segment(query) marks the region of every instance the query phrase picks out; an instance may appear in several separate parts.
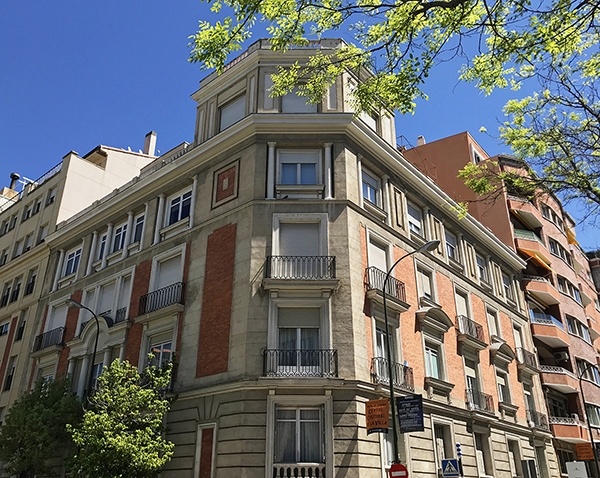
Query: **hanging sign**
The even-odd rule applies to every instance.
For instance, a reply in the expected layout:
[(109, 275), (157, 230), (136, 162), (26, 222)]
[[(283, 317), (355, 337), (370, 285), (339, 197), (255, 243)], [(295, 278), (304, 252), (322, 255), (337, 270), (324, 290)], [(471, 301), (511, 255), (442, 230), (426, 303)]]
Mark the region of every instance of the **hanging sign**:
[(366, 402), (366, 412), (367, 434), (376, 433), (387, 433), (388, 429), (389, 411), (389, 399), (382, 399), (378, 400), (370, 400)]
[(414, 394), (396, 398), (396, 400), (398, 411), (398, 419), (400, 427), (400, 433), (419, 432), (424, 431), (423, 406), (421, 394)]

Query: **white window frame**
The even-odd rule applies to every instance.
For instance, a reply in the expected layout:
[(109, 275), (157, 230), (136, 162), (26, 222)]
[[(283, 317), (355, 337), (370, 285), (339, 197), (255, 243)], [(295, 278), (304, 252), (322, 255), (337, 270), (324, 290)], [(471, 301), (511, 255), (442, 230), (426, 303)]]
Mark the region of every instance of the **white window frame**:
[[(247, 102), (246, 93), (245, 91), (238, 95), (218, 107), (218, 112), (219, 116), (218, 120), (219, 128), (219, 132), (223, 131), (241, 120), (247, 116), (247, 110), (246, 106)], [(224, 123), (224, 113), (227, 114), (228, 112), (235, 113), (231, 118), (229, 118)], [(239, 117), (239, 109), (242, 108), (242, 113)]]
[[(323, 162), (322, 153), (322, 149), (277, 149), (276, 154), (276, 185), (281, 188), (292, 187), (314, 187), (323, 184), (322, 164)], [(299, 166), (301, 164), (315, 164), (316, 174), (316, 183), (302, 184), (301, 182)], [(282, 176), (282, 163), (297, 164), (296, 182), (289, 184), (283, 184), (281, 180)], [(298, 155), (298, 159), (294, 161), (287, 161), (284, 155)]]
[[(66, 277), (76, 273), (81, 263), (82, 248), (83, 247), (79, 246), (72, 249), (65, 254), (64, 259), (64, 264), (62, 273), (62, 277)], [(77, 264), (69, 266), (69, 262), (72, 258), (73, 261), (72, 264), (75, 263)]]
[[(144, 232), (146, 219), (145, 216), (145, 212), (136, 216), (135, 217), (132, 225), (131, 238), (130, 243), (134, 243), (139, 242), (143, 239)], [(136, 239), (138, 227), (141, 227), (140, 238)]]
[(446, 367), (445, 352), (443, 337), (443, 335), (428, 333), (427, 330), (423, 330), (421, 334), (425, 376), (430, 377), (428, 374), (427, 355), (426, 348), (430, 343), (429, 348), (436, 348), (438, 355), (438, 369), (439, 377), (431, 377), (442, 381), (446, 381), (448, 376)]
[(271, 478), (273, 472), (275, 444), (274, 437), (276, 412), (275, 414), (276, 407), (302, 408), (323, 407), (323, 417), (324, 421), (323, 425), (325, 463), (326, 469), (325, 476), (334, 476), (333, 459), (334, 461), (333, 446), (333, 399), (331, 395), (268, 395), (267, 400), (267, 425), (265, 478)]
[(280, 98), (280, 112), (286, 114), (310, 113), (314, 114), (319, 112), (319, 104), (309, 104), (307, 96), (298, 95), (299, 89), (296, 85), (291, 91)]
[[(490, 337), (494, 335), (500, 338), (503, 338), (500, 318), (498, 310), (486, 304), (486, 318), (488, 325), (488, 329)], [(493, 327), (490, 326), (490, 321), (493, 321)], [(496, 333), (491, 333), (494, 331)]]
[[(435, 304), (437, 300), (437, 293), (435, 277), (435, 271), (429, 267), (420, 262), (415, 261), (415, 267), (416, 281), (419, 300), (422, 298)], [(429, 298), (424, 295), (423, 287), (421, 283), (420, 271), (422, 271), (429, 276), (430, 292), (431, 297)]]
[[(168, 227), (178, 223), (184, 220), (188, 219), (192, 209), (192, 203), (195, 199), (193, 196), (193, 187), (188, 187), (168, 197), (165, 203), (165, 210), (163, 227)], [(171, 209), (173, 206), (173, 201), (179, 199), (177, 221), (170, 222), (171, 213)], [(188, 216), (182, 216), (182, 203), (189, 198), (183, 198), (189, 194), (190, 203)]]
[(501, 278), (503, 289), (503, 295), (507, 301), (516, 302), (516, 297), (514, 287), (514, 281), (512, 277), (507, 273), (501, 270)]
[(279, 236), (280, 226), (281, 223), (317, 223), (320, 225), (319, 230), (319, 246), (320, 256), (328, 256), (328, 213), (303, 214), (281, 213), (273, 213), (273, 219), (272, 242), (272, 255), (276, 256), (280, 255), (280, 240)]
[[(460, 262), (460, 255), (458, 239), (457, 235), (451, 232), (444, 228), (444, 238), (446, 255), (448, 259), (456, 262)], [(449, 237), (455, 242), (452, 244), (448, 241)], [(450, 254), (450, 250), (453, 250), (452, 254)]]
[[(512, 391), (510, 385), (509, 373), (507, 370), (500, 368), (496, 366), (495, 369), (495, 374), (498, 397), (499, 403), (506, 403), (510, 404), (514, 403)], [(504, 381), (504, 388), (506, 389), (508, 397), (501, 396), (501, 391), (499, 379), (501, 377)], [(501, 398), (508, 398), (508, 400), (501, 400)]]
[[(363, 166), (362, 171), (361, 195), (363, 202), (363, 206), (365, 201), (383, 210), (382, 201), (382, 184), (381, 180), (378, 175), (375, 174)], [(367, 196), (365, 196), (365, 188), (366, 186), (368, 191), (373, 191), (375, 196), (375, 201), (373, 201)]]
[(185, 264), (184, 265), (186, 254), (186, 245), (185, 243), (164, 252), (153, 257), (152, 262), (152, 268), (149, 281), (150, 287), (149, 292), (155, 291), (158, 284), (158, 263), (168, 260), (176, 256), (180, 256), (180, 272), (181, 282), (183, 279), (183, 275)]
[(120, 251), (125, 247), (126, 247), (125, 240), (127, 233), (127, 229), (128, 225), (126, 221), (117, 227), (115, 227), (112, 236), (111, 253), (115, 252)]
[[(422, 238), (426, 238), (425, 227), (425, 218), (423, 210), (420, 206), (411, 201), (407, 201), (407, 208), (406, 212), (407, 216), (407, 221), (409, 232), (418, 236)], [(420, 214), (420, 218), (417, 220), (410, 212), (411, 208)]]
[[(489, 265), (489, 262), (486, 257), (479, 253), (475, 251), (475, 263), (477, 272), (477, 276), (479, 281), (485, 284), (491, 284)], [(483, 262), (483, 266), (479, 263), (478, 259), (481, 259)]]
[[(439, 452), (437, 448), (437, 441), (435, 435), (435, 425), (446, 427), (448, 427), (449, 431), (450, 439), (450, 448), (453, 452), (449, 453), (450, 457), (455, 458), (455, 446), (456, 442), (454, 428), (454, 422), (438, 416), (432, 414), (430, 419), (431, 421), (431, 429), (433, 446), (434, 458), (434, 463), (438, 471), (441, 471), (442, 466), (441, 462), (438, 462)], [(446, 450), (444, 450), (444, 455), (446, 455)]]

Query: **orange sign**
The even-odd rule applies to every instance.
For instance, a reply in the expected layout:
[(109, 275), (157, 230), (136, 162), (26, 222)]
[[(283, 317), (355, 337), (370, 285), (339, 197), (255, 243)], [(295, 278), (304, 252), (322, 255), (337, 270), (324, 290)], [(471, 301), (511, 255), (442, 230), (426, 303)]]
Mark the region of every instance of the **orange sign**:
[(591, 460), (595, 460), (593, 449), (591, 443), (580, 443), (576, 445), (577, 459), (581, 461)]
[(388, 429), (389, 411), (389, 399), (382, 399), (380, 400), (370, 400), (366, 402), (366, 412), (367, 434), (376, 433), (387, 433)]

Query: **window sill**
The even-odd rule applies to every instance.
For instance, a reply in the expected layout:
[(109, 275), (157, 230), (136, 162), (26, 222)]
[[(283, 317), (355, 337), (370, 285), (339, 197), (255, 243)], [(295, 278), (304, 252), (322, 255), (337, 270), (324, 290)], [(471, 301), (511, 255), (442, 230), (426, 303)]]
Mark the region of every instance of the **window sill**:
[(464, 265), (460, 262), (457, 260), (450, 257), (448, 257), (448, 262), (451, 267), (461, 272), (464, 272)]
[(385, 210), (367, 200), (367, 199), (363, 198), (363, 208), (370, 213), (377, 217), (378, 220), (382, 221), (382, 222), (386, 220), (387, 216), (387, 214)]
[(509, 402), (499, 402), (498, 406), (500, 411), (503, 415), (514, 417), (518, 411), (519, 407)]
[(118, 261), (122, 256), (122, 249), (110, 253), (107, 257), (107, 265), (111, 265)]
[(139, 252), (141, 248), (141, 241), (138, 241), (133, 243), (128, 246), (127, 247), (129, 254), (133, 254)]
[(310, 185), (280, 185), (276, 185), (276, 194), (278, 199), (306, 199), (323, 198), (324, 185), (320, 184)]
[(450, 402), (450, 394), (456, 385), (445, 381), (441, 379), (426, 376), (424, 380), (425, 389), (427, 390), (428, 396), (431, 399), (435, 394), (445, 396)]
[(76, 272), (73, 273), (66, 276), (64, 276), (58, 280), (57, 287), (58, 289), (62, 288), (71, 284), (75, 281)]
[(161, 241), (172, 237), (189, 228), (189, 216), (182, 219), (172, 224), (161, 229), (160, 232)]

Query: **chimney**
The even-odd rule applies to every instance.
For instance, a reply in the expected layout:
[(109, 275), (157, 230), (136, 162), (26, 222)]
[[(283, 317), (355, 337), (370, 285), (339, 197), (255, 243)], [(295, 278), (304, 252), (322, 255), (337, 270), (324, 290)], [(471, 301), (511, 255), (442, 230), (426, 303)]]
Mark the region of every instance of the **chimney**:
[(426, 143), (425, 137), (423, 135), (419, 135), (417, 139), (417, 146), (425, 145)]
[(14, 172), (10, 174), (11, 183), (10, 181), (10, 184), (9, 189), (14, 190), (16, 185), (16, 182), (20, 179), (20, 175), (18, 173)]
[(155, 156), (156, 140), (157, 135), (155, 131), (150, 131), (145, 137), (143, 151), (143, 153), (150, 156)]

